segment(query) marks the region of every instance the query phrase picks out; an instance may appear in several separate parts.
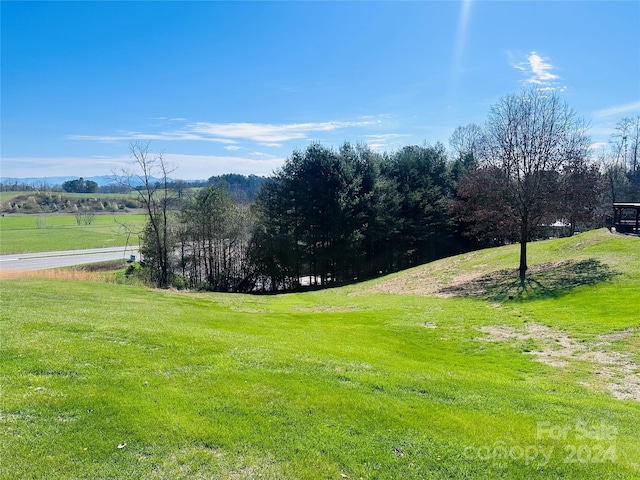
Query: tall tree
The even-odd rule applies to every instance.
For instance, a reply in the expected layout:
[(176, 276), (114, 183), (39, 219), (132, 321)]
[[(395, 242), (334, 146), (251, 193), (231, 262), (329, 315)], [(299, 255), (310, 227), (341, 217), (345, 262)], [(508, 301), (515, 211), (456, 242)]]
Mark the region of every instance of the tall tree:
[(211, 185), (200, 190), (192, 197), (184, 201), (180, 209), (181, 236), (180, 249), (184, 275), (193, 287), (204, 287), (211, 290), (225, 291), (238, 290), (243, 283), (251, 283), (247, 277), (250, 271), (247, 261), (247, 255), (250, 219), (247, 214), (246, 206), (235, 203), (224, 186), (215, 186)]
[(450, 200), (450, 210), (459, 236), (471, 239), (470, 248), (479, 248), (491, 246), (497, 246), (518, 241), (518, 227), (517, 221), (518, 214), (509, 200), (507, 188), (510, 179), (500, 169), (485, 167), (467, 173), (461, 177), (456, 186), (455, 196)]
[(455, 129), (449, 140), (449, 143), (454, 155), (454, 158), (463, 158), (470, 155), (473, 157), (477, 158), (482, 144), (484, 132), (482, 126), (473, 123), (465, 126), (460, 126)]
[(253, 257), (266, 277), (271, 289), (289, 288), (306, 281), (313, 285), (340, 283), (368, 275), (369, 256), (374, 254), (373, 243), (366, 240), (372, 229), (374, 215), (370, 206), (377, 173), (377, 157), (366, 146), (344, 143), (337, 152), (314, 142), (303, 151), (295, 151), (276, 174), (263, 186), (255, 205), (257, 223), (253, 238)]
[(519, 272), (521, 281), (524, 285), (527, 268), (527, 243), (541, 220), (555, 209), (555, 201), (559, 193), (561, 175), (569, 166), (586, 161), (588, 157), (589, 139), (586, 134), (586, 125), (566, 103), (562, 102), (555, 92), (531, 89), (519, 93), (508, 95), (500, 99), (491, 109), (485, 128), (485, 140), (480, 161), (483, 168), (499, 172), (505, 184), (501, 194), (512, 209), (505, 211), (495, 210), (495, 216), (514, 215), (519, 228), (520, 254)]
[(593, 227), (599, 219), (598, 208), (598, 202), (602, 195), (603, 185), (603, 179), (598, 164), (590, 163), (577, 159), (568, 163), (562, 175), (561, 194), (557, 199), (559, 202), (556, 209), (557, 215), (569, 221), (570, 229), (570, 236), (574, 234), (579, 223), (587, 227)]
[(633, 172), (640, 169), (640, 115), (634, 118), (628, 117), (622, 118), (616, 125), (615, 131), (611, 136), (611, 143), (615, 157), (619, 161), (627, 168)]
[(130, 154), (133, 160), (133, 169), (125, 169), (115, 176), (118, 183), (127, 187), (132, 191), (137, 193), (139, 199), (143, 205), (147, 216), (147, 224), (143, 232), (143, 243), (141, 252), (145, 258), (145, 263), (150, 267), (152, 279), (158, 287), (165, 288), (169, 286), (174, 245), (170, 222), (171, 208), (175, 200), (175, 196), (170, 188), (170, 180), (169, 176), (172, 171), (165, 162), (162, 153), (153, 154), (149, 152), (149, 142), (141, 142), (137, 141), (130, 144)]
[(397, 227), (394, 242), (395, 250), (395, 269), (400, 269), (440, 257), (446, 253), (449, 237), (446, 196), (448, 192), (449, 184), (446, 153), (443, 145), (437, 144), (433, 146), (407, 146), (394, 153), (383, 162), (382, 173), (395, 183), (400, 198), (399, 211), (400, 223)]
[(634, 118), (626, 117), (620, 120), (616, 125), (615, 130), (610, 139), (610, 150), (607, 156), (605, 171), (608, 181), (611, 200), (615, 202), (625, 201), (629, 202), (640, 201), (640, 116)]
[(252, 234), (250, 252), (252, 262), (257, 270), (261, 275), (260, 285), (262, 289), (275, 291), (289, 288), (298, 284), (299, 280), (299, 271), (297, 267), (300, 263), (298, 250), (299, 244), (295, 235), (297, 218), (295, 196), (291, 192), (289, 179), (284, 176), (282, 170), (266, 181), (257, 196), (253, 209), (256, 220)]

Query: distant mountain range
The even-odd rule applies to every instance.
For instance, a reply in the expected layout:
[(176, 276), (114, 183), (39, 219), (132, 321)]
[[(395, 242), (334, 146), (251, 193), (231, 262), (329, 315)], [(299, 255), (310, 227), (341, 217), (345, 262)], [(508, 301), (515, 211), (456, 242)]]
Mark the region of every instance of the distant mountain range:
[[(200, 187), (208, 185), (224, 185), (233, 198), (241, 203), (253, 202), (265, 181), (267, 177), (252, 175), (247, 176), (239, 174), (224, 174), (211, 177), (205, 180), (179, 180), (182, 185), (186, 184), (190, 187)], [(56, 187), (61, 187), (65, 181), (80, 179), (78, 176), (53, 176), (51, 177), (29, 177), (25, 178), (9, 177), (0, 177), (0, 182), (3, 188), (8, 190), (25, 189), (46, 190)], [(103, 175), (104, 176), (81, 177), (86, 181), (92, 181), (98, 184), (98, 187), (103, 188), (102, 192), (113, 193), (113, 188), (119, 188), (113, 175)], [(135, 188), (143, 184), (135, 178), (130, 178), (131, 186)], [(162, 178), (150, 177), (151, 183), (162, 182)], [(169, 183), (174, 182), (169, 177)], [(171, 188), (177, 188), (174, 184)]]
[[(4, 177), (0, 177), (0, 183), (11, 184), (16, 183), (30, 185), (37, 187), (52, 187), (57, 185), (61, 185), (66, 181), (79, 179), (79, 176), (58, 176), (56, 177), (32, 177), (26, 178)], [(103, 176), (81, 177), (85, 180), (89, 180), (95, 182), (100, 186), (104, 186), (116, 183), (113, 175), (101, 175)], [(152, 177), (152, 181), (158, 181), (161, 179)], [(135, 185), (135, 181), (131, 183)]]

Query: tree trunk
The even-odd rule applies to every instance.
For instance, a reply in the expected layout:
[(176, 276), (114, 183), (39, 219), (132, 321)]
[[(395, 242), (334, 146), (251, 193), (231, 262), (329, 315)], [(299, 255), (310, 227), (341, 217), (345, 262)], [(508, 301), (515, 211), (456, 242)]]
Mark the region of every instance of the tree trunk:
[(526, 272), (528, 268), (527, 263), (527, 252), (528, 230), (528, 222), (524, 221), (521, 228), (520, 249), (520, 257), (519, 274), (521, 285), (524, 286)]

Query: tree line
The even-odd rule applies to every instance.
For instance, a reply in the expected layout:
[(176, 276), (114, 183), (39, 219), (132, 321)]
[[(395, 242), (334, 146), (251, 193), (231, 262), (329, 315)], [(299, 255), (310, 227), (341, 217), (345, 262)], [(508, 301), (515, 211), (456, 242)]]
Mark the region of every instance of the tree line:
[[(143, 235), (143, 257), (149, 279), (159, 287), (173, 285), (224, 291), (282, 291), (306, 287), (339, 285), (397, 271), (432, 260), (486, 246), (521, 243), (519, 274), (523, 283), (527, 269), (526, 243), (560, 229), (566, 234), (604, 225), (613, 201), (640, 200), (639, 119), (625, 119), (619, 123), (608, 151), (594, 155), (584, 121), (555, 94), (534, 89), (503, 97), (492, 108), (484, 125), (459, 126), (451, 136), (449, 152), (442, 144), (409, 145), (392, 152), (377, 153), (364, 144), (343, 143), (337, 150), (315, 143), (292, 153), (279, 170), (262, 182), (253, 203), (240, 202), (223, 183), (209, 183), (189, 197), (179, 193), (161, 156), (149, 154), (149, 144), (133, 143), (130, 150), (137, 164), (137, 174), (124, 173), (120, 183), (143, 182), (137, 189), (150, 219)], [(166, 181), (145, 182), (155, 174)]]
[(303, 150), (294, 152), (284, 165), (263, 187), (254, 206), (256, 220), (252, 244), (252, 259), (262, 276), (261, 286), (275, 290), (295, 287), (302, 284), (323, 286), (366, 278), (398, 270), (454, 253), (457, 249), (448, 228), (447, 199), (452, 190), (445, 150), (442, 145), (407, 146), (391, 154), (376, 154), (365, 145), (345, 143), (336, 151), (315, 143)]

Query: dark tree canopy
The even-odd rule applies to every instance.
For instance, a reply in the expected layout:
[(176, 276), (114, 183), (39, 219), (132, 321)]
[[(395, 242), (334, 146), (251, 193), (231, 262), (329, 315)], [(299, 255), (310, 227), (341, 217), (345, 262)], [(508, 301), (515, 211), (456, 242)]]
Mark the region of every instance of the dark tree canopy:
[(84, 180), (81, 176), (79, 179), (66, 181), (62, 183), (62, 189), (67, 192), (74, 193), (93, 193), (97, 192), (99, 187), (97, 183), (93, 181), (89, 180)]
[(271, 289), (287, 288), (304, 283), (322, 285), (342, 283), (400, 269), (440, 257), (451, 250), (445, 197), (450, 187), (445, 151), (442, 146), (410, 146), (385, 156), (376, 154), (364, 146), (345, 143), (336, 151), (314, 143), (304, 151), (295, 151), (274, 177), (265, 183), (256, 203), (257, 226), (253, 238), (253, 258), (267, 278)]

